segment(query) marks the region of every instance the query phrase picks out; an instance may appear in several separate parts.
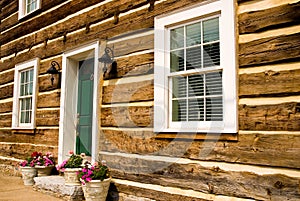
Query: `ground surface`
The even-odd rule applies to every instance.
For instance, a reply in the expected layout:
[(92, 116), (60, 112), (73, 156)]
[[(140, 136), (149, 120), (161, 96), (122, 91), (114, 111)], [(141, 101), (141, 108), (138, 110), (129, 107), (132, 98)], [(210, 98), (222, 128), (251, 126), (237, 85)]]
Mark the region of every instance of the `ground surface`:
[(32, 186), (24, 186), (21, 177), (11, 176), (9, 176), (0, 172), (0, 200), (3, 201), (62, 201), (62, 199), (56, 198), (33, 190)]

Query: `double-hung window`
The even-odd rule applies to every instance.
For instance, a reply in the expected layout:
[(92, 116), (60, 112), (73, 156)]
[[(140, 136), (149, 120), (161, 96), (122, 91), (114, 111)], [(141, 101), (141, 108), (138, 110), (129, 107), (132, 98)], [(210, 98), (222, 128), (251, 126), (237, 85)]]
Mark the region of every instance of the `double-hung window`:
[(20, 19), (25, 16), (39, 9), (40, 9), (41, 5), (41, 0), (19, 0), (19, 19)]
[(13, 112), (12, 123), (12, 127), (16, 129), (23, 128), (33, 129), (35, 125), (36, 98), (37, 84), (37, 77), (38, 65), (39, 59), (34, 59), (34, 60), (24, 63), (16, 65), (15, 70), (14, 85)]
[(222, 0), (202, 4), (168, 15), (160, 16), (155, 19), (155, 44), (154, 97), (154, 128), (155, 132), (180, 132), (233, 133), (237, 132), (236, 64), (235, 18), (234, 11), (234, 1)]

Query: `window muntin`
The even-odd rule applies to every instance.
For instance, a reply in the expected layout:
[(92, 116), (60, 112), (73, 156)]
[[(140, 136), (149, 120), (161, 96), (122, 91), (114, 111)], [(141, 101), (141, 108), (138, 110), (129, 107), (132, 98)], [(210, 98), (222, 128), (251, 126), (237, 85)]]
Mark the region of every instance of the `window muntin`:
[(25, 13), (28, 14), (38, 9), (38, 1), (36, 0), (26, 0), (26, 5), (25, 3), (26, 11)]
[(32, 105), (33, 85), (33, 73), (34, 71), (32, 67), (31, 69), (30, 69), (20, 72), (20, 78), (21, 76), (20, 82), (20, 86), (19, 103), (20, 109), (19, 120), (19, 124), (30, 124), (32, 120), (31, 115), (32, 117)]
[[(169, 108), (171, 114), (170, 123), (175, 122), (204, 121), (223, 121), (222, 76), (222, 70), (220, 66), (219, 16), (215, 16), (213, 17), (184, 25), (181, 25), (175, 28), (170, 28), (170, 73), (168, 77), (170, 85), (169, 87), (171, 89)], [(177, 75), (179, 71), (181, 75)]]

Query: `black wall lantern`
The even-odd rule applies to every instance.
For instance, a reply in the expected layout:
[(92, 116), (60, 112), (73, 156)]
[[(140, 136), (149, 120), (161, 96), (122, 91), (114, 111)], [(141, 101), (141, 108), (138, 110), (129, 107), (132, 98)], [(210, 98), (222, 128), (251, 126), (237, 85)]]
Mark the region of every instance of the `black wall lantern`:
[[(56, 61), (52, 61), (51, 64), (50, 68), (47, 70), (47, 73), (51, 75), (51, 83), (53, 86), (54, 80), (54, 76), (55, 74), (59, 74), (60, 75), (60, 72), (57, 70), (61, 68), (60, 67), (59, 65)], [(57, 67), (57, 68), (55, 67), (56, 65)], [(59, 77), (60, 80), (60, 76)]]
[(104, 54), (97, 60), (100, 62), (104, 64), (103, 71), (104, 74), (108, 73), (108, 75), (111, 71), (113, 66), (116, 66), (116, 61), (114, 61), (114, 54), (112, 49), (108, 47), (106, 47), (104, 51)]

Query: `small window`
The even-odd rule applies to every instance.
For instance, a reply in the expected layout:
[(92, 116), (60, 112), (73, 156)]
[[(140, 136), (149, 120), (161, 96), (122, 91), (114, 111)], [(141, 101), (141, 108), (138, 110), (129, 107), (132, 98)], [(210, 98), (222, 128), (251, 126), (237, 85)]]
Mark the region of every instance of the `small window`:
[(41, 4), (41, 0), (19, 0), (19, 19), (20, 19), (29, 14), (39, 9), (40, 9)]
[(31, 61), (21, 64), (16, 65), (15, 69), (14, 86), (13, 111), (12, 128), (28, 128), (33, 129), (35, 124), (36, 99), (37, 78), (38, 64), (39, 60), (36, 59)]
[(229, 3), (226, 1), (221, 0), (210, 3), (201, 4), (192, 8), (168, 15), (155, 18), (155, 54), (154, 58), (155, 62), (154, 79), (154, 128), (155, 132), (175, 132), (236, 133), (237, 131), (236, 63), (234, 2)]

